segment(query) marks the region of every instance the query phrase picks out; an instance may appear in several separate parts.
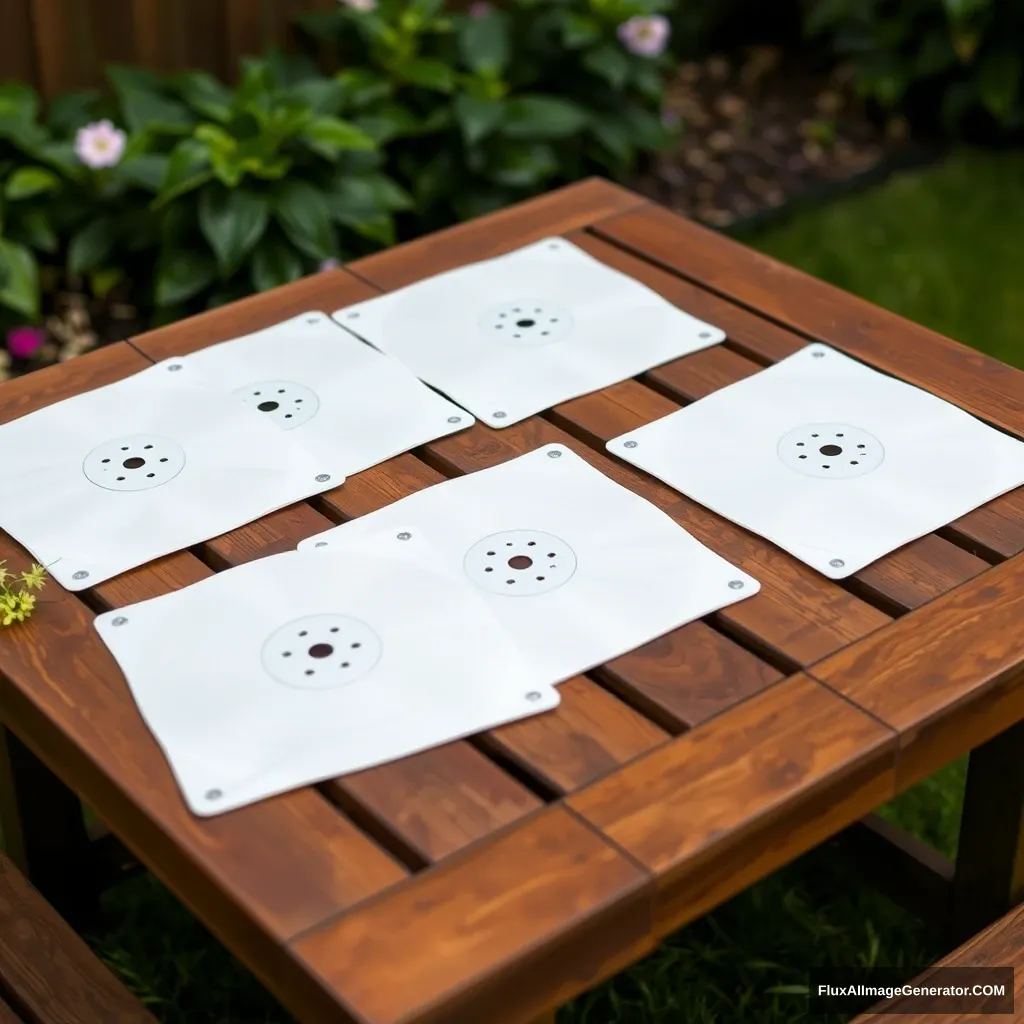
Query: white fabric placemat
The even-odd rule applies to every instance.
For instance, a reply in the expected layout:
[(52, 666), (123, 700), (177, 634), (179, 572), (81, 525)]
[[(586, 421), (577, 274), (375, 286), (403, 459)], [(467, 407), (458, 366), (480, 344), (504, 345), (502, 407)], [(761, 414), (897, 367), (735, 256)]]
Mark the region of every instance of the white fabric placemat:
[(211, 346), (185, 357), (192, 366), (300, 440), (334, 476), (347, 477), (433, 440), (473, 425), (473, 417), (422, 383), (399, 362), (378, 351), (340, 328), (324, 313), (311, 311), (263, 330)]
[(827, 346), (813, 343), (777, 364), (659, 420), (609, 441), (607, 449), (728, 519), (764, 537), (832, 579), (847, 577), (892, 551), (955, 520), (975, 508), (1024, 483), (1024, 445), (935, 396), (876, 371)]
[(450, 397), (493, 428), (506, 427), (560, 403), (628, 379), (651, 368), (722, 341), (725, 332), (693, 318), (629, 276), (607, 266), (563, 238), (549, 238), (509, 254), (449, 271), (386, 295), (342, 309), (332, 314), (340, 324), (406, 365), (417, 376)]
[(561, 681), (615, 658), (678, 627), (757, 593), (760, 584), (701, 544), (655, 506), (605, 476), (564, 445), (551, 444), (500, 465), (429, 487), (382, 509), (302, 542), (300, 550), (321, 551), (326, 560), (339, 542), (346, 550), (360, 537), (407, 521), (428, 534), (448, 566), (473, 582), (479, 595), (546, 678)]
[(100, 615), (95, 626), (124, 673), (142, 715), (166, 755), (190, 809), (200, 816), (219, 814), (285, 791), (385, 762), (557, 706), (559, 696), (526, 661), (466, 580), (445, 570), (420, 533), (413, 528), (369, 537), (329, 558), (307, 552), (288, 552), (247, 563), (174, 593)]
[(290, 435), (204, 381), (184, 360), (167, 360), (123, 380), (59, 402), (0, 427), (0, 455), (5, 491), (0, 507), (0, 525), (31, 552), (64, 588), (79, 591), (164, 555), (219, 536), (275, 510), (344, 482)]

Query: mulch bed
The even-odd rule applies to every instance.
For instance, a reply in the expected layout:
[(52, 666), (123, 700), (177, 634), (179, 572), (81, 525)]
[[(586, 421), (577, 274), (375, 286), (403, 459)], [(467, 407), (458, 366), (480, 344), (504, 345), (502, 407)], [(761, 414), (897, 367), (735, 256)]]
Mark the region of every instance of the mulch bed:
[(710, 226), (726, 229), (778, 209), (827, 186), (851, 181), (877, 169), (910, 146), (906, 122), (896, 117), (883, 126), (869, 116), (853, 95), (841, 68), (828, 75), (817, 74), (773, 47), (756, 47), (734, 56), (712, 56), (701, 62), (681, 65), (667, 91), (665, 108), (684, 125), (679, 142), (632, 185), (638, 192)]

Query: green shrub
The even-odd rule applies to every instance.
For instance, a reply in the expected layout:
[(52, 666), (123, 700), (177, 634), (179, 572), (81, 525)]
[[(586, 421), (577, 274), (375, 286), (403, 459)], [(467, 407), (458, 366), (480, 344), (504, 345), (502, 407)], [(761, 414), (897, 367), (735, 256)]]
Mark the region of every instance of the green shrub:
[(806, 27), (811, 38), (827, 40), (834, 53), (850, 61), (857, 90), (888, 109), (912, 106), (915, 100), (937, 107), (947, 129), (960, 129), (967, 117), (983, 109), (1002, 130), (1013, 131), (1024, 125), (1024, 0), (811, 0), (807, 8)]
[(669, 0), (510, 0), (499, 7), (476, 3), (467, 13), (445, 15), (441, 1), (352, 0), (332, 10), (301, 16), (298, 24), (307, 37), (336, 59), (343, 69), (335, 78), (345, 86), (345, 114), (383, 145), (397, 176), (416, 201), (416, 229), (426, 230), (483, 213), (596, 171), (621, 179), (635, 166), (638, 155), (661, 148), (671, 137), (659, 120), (668, 24), (659, 12), (670, 5)]

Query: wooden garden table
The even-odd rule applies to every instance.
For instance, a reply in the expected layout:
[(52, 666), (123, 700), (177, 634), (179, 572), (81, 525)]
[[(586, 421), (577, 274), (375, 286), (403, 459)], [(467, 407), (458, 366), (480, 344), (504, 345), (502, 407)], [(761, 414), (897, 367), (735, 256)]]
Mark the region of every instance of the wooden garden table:
[[(68, 873), (60, 857), (86, 855), (80, 799), (304, 1022), (511, 1024), (548, 1019), (557, 1006), (651, 952), (661, 938), (837, 833), (870, 846), (902, 891), (981, 925), (1020, 896), (1024, 701), (1024, 488), (1008, 495), (837, 583), (604, 453), (605, 442), (819, 340), (944, 397), (1001, 429), (1024, 437), (1024, 374), (799, 273), (601, 180), (590, 181), (0, 385), (0, 422), (174, 357), (316, 308), (329, 312), (435, 273), (560, 234), (728, 333), (728, 341), (499, 432), (479, 425), (361, 473), (329, 493), (73, 596), (50, 582), (30, 623), (0, 633), (0, 717), (7, 729), (4, 833), (11, 850), (51, 898), (72, 910), (86, 899), (80, 866)], [(762, 581), (761, 593), (564, 684), (557, 711), (208, 820), (191, 816), (92, 621), (95, 612), (151, 598), (257, 557), (293, 548), (305, 537), (444, 479), (481, 469), (556, 440), (570, 446), (597, 467), (665, 510), (696, 537)], [(930, 875), (916, 870), (912, 846), (865, 815), (906, 788), (973, 749), (957, 873), (932, 854)], [(21, 567), (27, 554), (0, 533), (0, 556)]]

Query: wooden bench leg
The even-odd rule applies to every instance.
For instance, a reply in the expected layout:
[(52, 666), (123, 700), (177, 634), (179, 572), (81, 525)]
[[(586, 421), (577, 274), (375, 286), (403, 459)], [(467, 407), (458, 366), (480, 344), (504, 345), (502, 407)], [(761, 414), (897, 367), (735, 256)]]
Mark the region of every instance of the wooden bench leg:
[(1018, 723), (974, 750), (970, 755), (952, 894), (952, 940), (959, 945), (1024, 900), (1024, 723)]
[(96, 923), (98, 911), (98, 891), (95, 883), (93, 859), (80, 801), (18, 738), (0, 724), (0, 831), (3, 843), (11, 860), (58, 913), (78, 930), (88, 930)]

